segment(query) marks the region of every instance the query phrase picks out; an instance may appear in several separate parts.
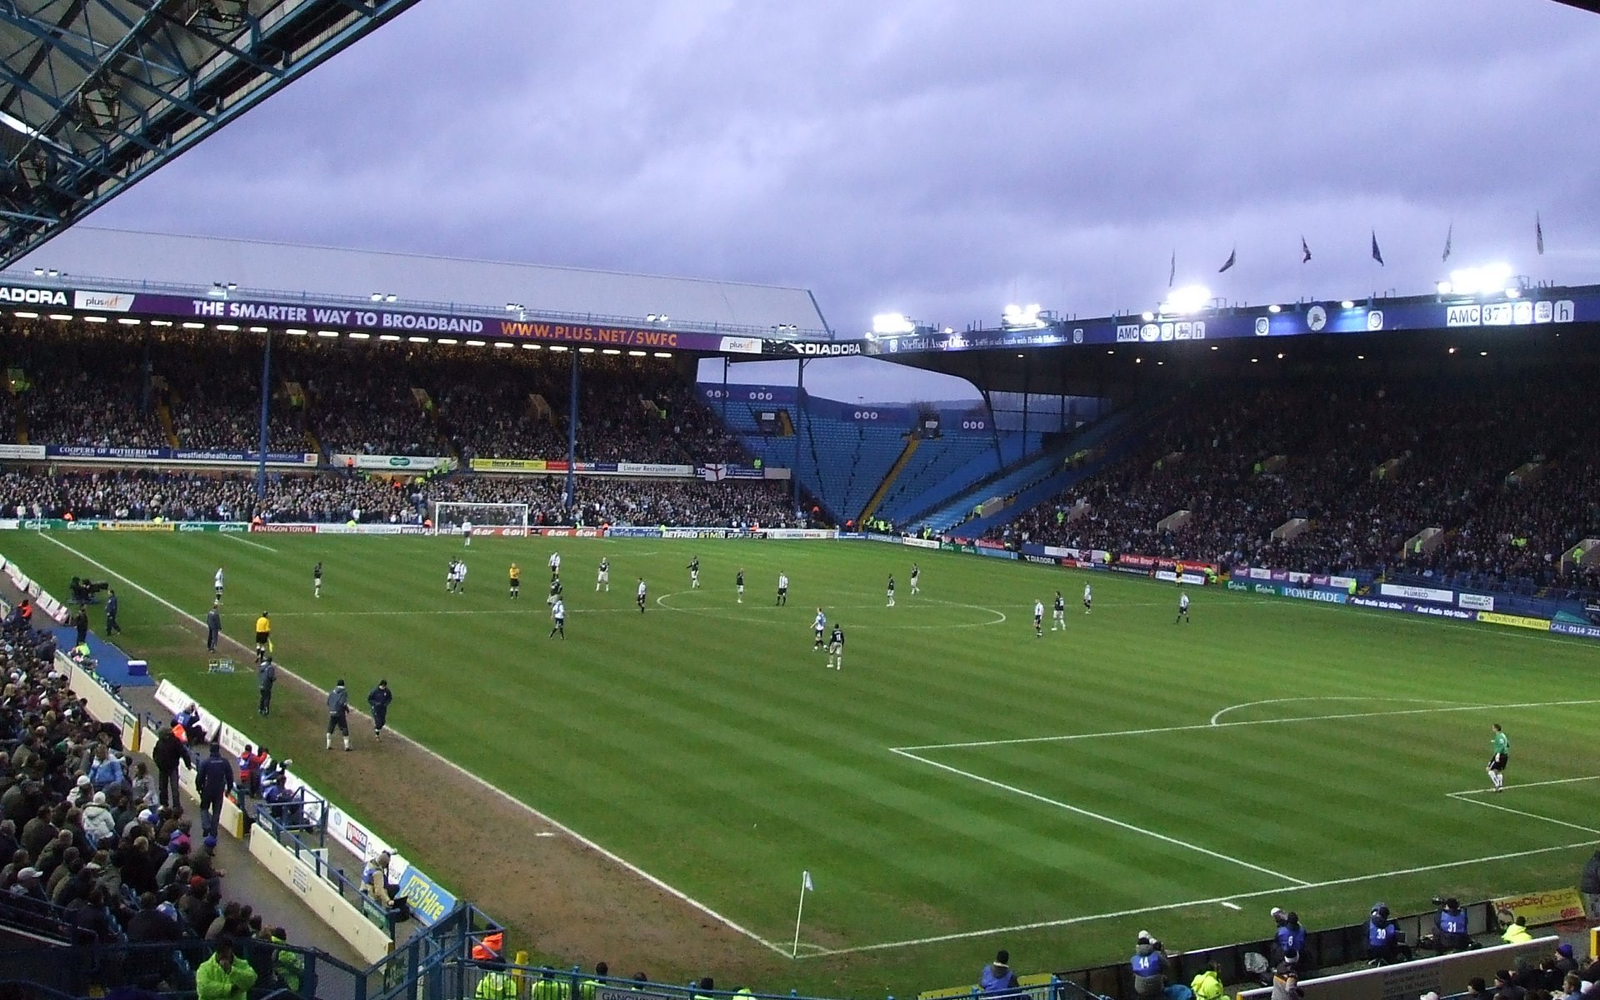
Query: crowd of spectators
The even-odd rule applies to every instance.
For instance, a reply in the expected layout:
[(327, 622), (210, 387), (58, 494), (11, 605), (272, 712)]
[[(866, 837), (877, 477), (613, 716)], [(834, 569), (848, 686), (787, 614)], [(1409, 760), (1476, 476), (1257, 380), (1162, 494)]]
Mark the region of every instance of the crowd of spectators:
[[(250, 906), (228, 898), (226, 872), (217, 862), (215, 837), (198, 834), (176, 799), (162, 793), (148, 763), (127, 753), (119, 726), (94, 720), (54, 666), (55, 641), (16, 609), (5, 621), (0, 644), (0, 863), (0, 905), (11, 923), (67, 936), (78, 943), (152, 945), (107, 959), (95, 970), (100, 984), (186, 990), (211, 973), (210, 950), (225, 938), (245, 947), (260, 943), (249, 961), (251, 978), (297, 985), (298, 955), (269, 947), (287, 940), (284, 930), (265, 922)], [(190, 728), (190, 742), (204, 741), (204, 732)]]
[(526, 503), (531, 525), (616, 523), (679, 526), (780, 526), (794, 523), (789, 484), (781, 481), (653, 479), (578, 476), (575, 507), (567, 510), (565, 477), (551, 475), (525, 476), (465, 474), (437, 477), (389, 477), (343, 472), (274, 473), (267, 478), (265, 497), (256, 497), (254, 476), (246, 473), (168, 472), (149, 470), (59, 471), (19, 468), (0, 474), (0, 517), (189, 521), (233, 521), (420, 524), (431, 517), (433, 502)]
[[(748, 462), (749, 456), (668, 360), (617, 354), (529, 351), (279, 336), (273, 343), (268, 414), (268, 451), (297, 454), (317, 446), (327, 454), (559, 459), (568, 453), (571, 364), (580, 363), (577, 449), (579, 461), (684, 464)], [(262, 343), (260, 335), (10, 319), (0, 325), (0, 356), (11, 375), (12, 392), (0, 395), (0, 437), (10, 443), (24, 429), (29, 443), (67, 446), (255, 451), (259, 438)]]
[[(294, 454), (318, 446), (327, 454), (392, 454), (473, 458), (567, 458), (572, 358), (579, 361), (578, 461), (683, 463), (748, 461), (749, 456), (667, 359), (608, 355), (281, 337), (273, 342), (266, 450)], [(262, 346), (260, 335), (8, 319), (0, 328), (0, 357), (11, 376), (11, 393), (0, 395), (0, 438), (11, 443), (26, 429), (28, 443), (112, 448), (184, 448), (213, 451), (255, 451), (259, 441)]]
[[(1116, 463), (997, 530), (998, 537), (1083, 548), (1334, 573), (1366, 569), (1437, 576), (1468, 574), (1491, 583), (1547, 586), (1561, 581), (1561, 555), (1584, 538), (1600, 534), (1600, 461), (1586, 437), (1600, 413), (1593, 395), (1526, 377), (1465, 386), (1438, 382), (1389, 384), (1322, 381), (1281, 383), (1222, 395), (1196, 392), (1158, 416), (1137, 448)], [(1422, 551), (1406, 551), (1406, 542), (1429, 526), (1443, 529), (1440, 542)], [(1294, 519), (1306, 519), (1306, 529), (1274, 539), (1274, 531)], [(1158, 524), (1178, 511), (1190, 512), (1184, 522), (1163, 531)], [(1595, 582), (1591, 569), (1566, 576), (1566, 584)]]

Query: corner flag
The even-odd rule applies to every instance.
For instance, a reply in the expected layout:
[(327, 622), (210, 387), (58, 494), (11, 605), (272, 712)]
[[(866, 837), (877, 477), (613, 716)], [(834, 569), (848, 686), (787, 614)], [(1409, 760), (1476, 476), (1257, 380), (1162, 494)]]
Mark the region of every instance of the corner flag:
[(803, 880), (803, 889), (806, 891), (814, 891), (814, 885), (808, 870), (802, 872)]

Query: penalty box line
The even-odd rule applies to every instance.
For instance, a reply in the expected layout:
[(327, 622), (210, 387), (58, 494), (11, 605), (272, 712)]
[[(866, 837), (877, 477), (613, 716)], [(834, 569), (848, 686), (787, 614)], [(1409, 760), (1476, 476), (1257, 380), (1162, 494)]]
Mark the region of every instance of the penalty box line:
[[(1460, 801), (1531, 819), (1537, 820), (1588, 833), (1600, 834), (1600, 829), (1588, 827), (1536, 813), (1506, 806), (1496, 801), (1485, 801), (1475, 797), (1496, 792), (1494, 788), (1478, 788), (1454, 792), (1446, 793), (1447, 797)], [(1545, 786), (1569, 784), (1577, 782), (1600, 780), (1600, 775), (1548, 780), (1518, 785), (1507, 785), (1506, 789), (1513, 790)]]
[(1298, 886), (1310, 885), (1307, 881), (1149, 829), (993, 779), (919, 756), (907, 750), (895, 749), (896, 754), (955, 775), (1087, 818), (1096, 820), (1124, 830), (1192, 851), (1218, 860), (1249, 869)]
[[(567, 836), (658, 889), (737, 933), (785, 958), (791, 958), (789, 951), (737, 923), (615, 853), (445, 757), (389, 726), (389, 733), (413, 746), (418, 751)], [(40, 532), (39, 536), (125, 584), (195, 625), (204, 628), (205, 622), (128, 577), (44, 532)], [(326, 693), (316, 685), (279, 664), (279, 672), (319, 695)], [(244, 652), (253, 652), (253, 648), (225, 634), (224, 639)], [(352, 706), (351, 714), (367, 717)]]
[(895, 752), (906, 752), (974, 748), (1054, 742), (1064, 742), (1113, 737), (1147, 735), (1265, 725), (1274, 725), (1395, 716), (1565, 706), (1600, 705), (1600, 699), (1581, 699), (1487, 705), (1455, 705), (1374, 712), (1344, 713), (1222, 722), (1216, 721), (1202, 723), (1112, 731), (936, 744), (890, 748)]
[(1219, 905), (1234, 901), (1254, 899), (1280, 894), (1322, 889), (1508, 860), (1555, 852), (1591, 847), (1600, 844), (1600, 839), (1487, 856), (1309, 883), (1303, 883), (1241, 893), (1064, 918), (838, 949), (828, 949), (800, 957), (807, 958), (890, 950), (1005, 934), (1010, 934), (1092, 923), (1105, 920), (1152, 914), (1206, 905)]

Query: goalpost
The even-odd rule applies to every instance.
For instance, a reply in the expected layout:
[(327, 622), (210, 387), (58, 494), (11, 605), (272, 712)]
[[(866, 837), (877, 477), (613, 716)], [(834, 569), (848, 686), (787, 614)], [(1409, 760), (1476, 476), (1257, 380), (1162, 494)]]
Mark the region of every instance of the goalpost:
[(464, 523), (471, 522), (475, 533), (480, 529), (519, 528), (525, 533), (529, 523), (530, 504), (524, 503), (492, 503), (435, 501), (431, 504), (432, 510), (433, 534), (459, 533)]

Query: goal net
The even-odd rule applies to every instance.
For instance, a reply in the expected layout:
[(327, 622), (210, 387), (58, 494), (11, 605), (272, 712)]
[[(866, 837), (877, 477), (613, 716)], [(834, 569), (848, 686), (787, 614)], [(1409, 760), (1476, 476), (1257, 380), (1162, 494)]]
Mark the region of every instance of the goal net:
[(469, 522), (477, 534), (481, 528), (487, 533), (510, 528), (520, 529), (518, 533), (525, 533), (529, 522), (530, 505), (525, 503), (436, 502), (432, 504), (433, 534), (459, 533)]

